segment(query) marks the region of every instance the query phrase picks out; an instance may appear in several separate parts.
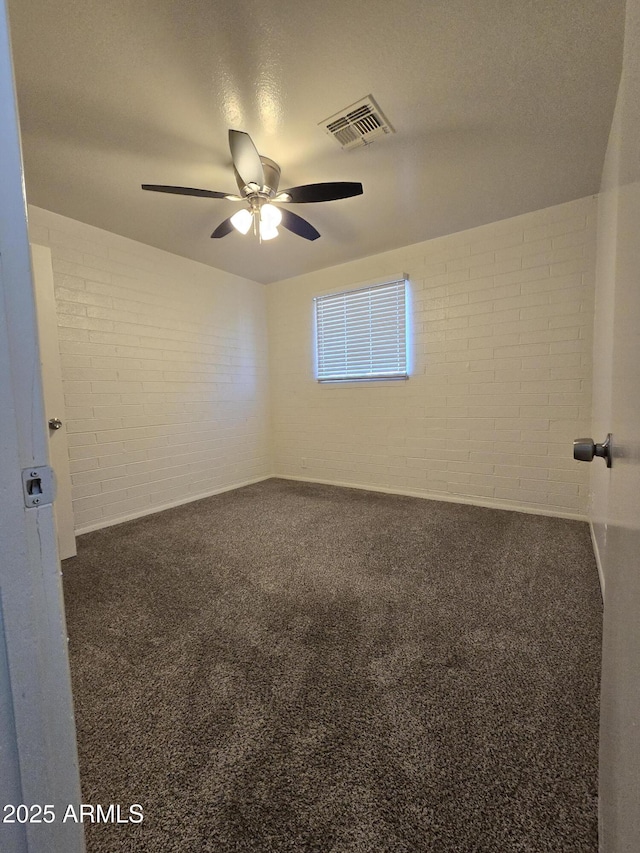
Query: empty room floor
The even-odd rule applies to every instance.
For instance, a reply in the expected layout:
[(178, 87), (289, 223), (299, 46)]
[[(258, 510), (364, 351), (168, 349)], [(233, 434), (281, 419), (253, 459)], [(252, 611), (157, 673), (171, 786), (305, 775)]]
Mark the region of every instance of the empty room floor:
[(597, 852), (597, 755), (601, 622), (601, 597), (588, 528), (583, 522), (336, 487), (273, 479), (79, 537), (78, 556), (62, 564), (84, 802), (143, 806), (143, 824), (87, 825), (88, 853), (215, 851), (219, 853), (507, 853), (511, 851)]

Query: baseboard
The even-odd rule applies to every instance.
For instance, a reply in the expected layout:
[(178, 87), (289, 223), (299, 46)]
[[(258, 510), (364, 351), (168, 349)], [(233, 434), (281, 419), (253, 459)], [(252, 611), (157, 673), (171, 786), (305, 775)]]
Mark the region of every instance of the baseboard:
[(588, 520), (585, 514), (557, 511), (523, 505), (519, 505), (504, 501), (479, 499), (463, 496), (444, 495), (440, 493), (429, 493), (348, 482), (277, 474), (273, 474), (272, 478), (337, 486), (419, 498), (430, 500), (449, 502), (524, 513), (583, 521)]
[(181, 498), (158, 506), (150, 507), (115, 518), (102, 521), (75, 530), (76, 536), (119, 524), (142, 517), (153, 514), (202, 499), (257, 483), (272, 478), (272, 475), (266, 475), (257, 478), (230, 485), (195, 495)]
[[(158, 506), (150, 507), (115, 518), (102, 521), (76, 529), (76, 536), (119, 524), (239, 488), (274, 478), (295, 481), (314, 483), (410, 497), (470, 505), (503, 510), (583, 521), (587, 520), (584, 514), (559, 512), (494, 500), (492, 501), (461, 496), (453, 496), (436, 493), (429, 493), (341, 481), (276, 474), (270, 474), (256, 478), (191, 496), (181, 498)], [(604, 599), (604, 578), (591, 522), (590, 527), (602, 590)]]
[(601, 594), (603, 602), (605, 601), (605, 577), (600, 553), (597, 539), (595, 533), (593, 523), (590, 519), (589, 524), (590, 533), (599, 578)]

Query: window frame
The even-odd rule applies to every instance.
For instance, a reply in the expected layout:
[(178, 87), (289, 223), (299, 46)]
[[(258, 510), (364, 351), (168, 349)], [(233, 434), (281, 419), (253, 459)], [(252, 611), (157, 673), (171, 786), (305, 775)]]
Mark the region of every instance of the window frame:
[[(314, 363), (313, 367), (315, 380), (322, 385), (353, 383), (388, 382), (404, 381), (409, 379), (410, 373), (410, 356), (409, 349), (410, 335), (409, 318), (410, 296), (410, 282), (407, 273), (401, 273), (370, 281), (363, 282), (346, 288), (335, 289), (313, 297), (313, 355)], [(319, 301), (333, 297), (347, 296), (352, 294), (403, 283), (404, 287), (404, 372), (385, 375), (370, 375), (328, 376), (324, 377), (320, 375), (320, 349), (318, 315), (318, 307)], [(399, 323), (396, 329), (401, 328)]]

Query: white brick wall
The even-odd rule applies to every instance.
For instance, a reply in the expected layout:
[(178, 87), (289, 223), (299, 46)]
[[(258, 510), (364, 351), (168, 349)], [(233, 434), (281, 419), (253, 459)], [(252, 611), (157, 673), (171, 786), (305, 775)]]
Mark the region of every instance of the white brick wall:
[[(588, 468), (571, 460), (571, 439), (590, 432), (590, 392), (596, 199), (588, 198), (263, 287), (263, 286), (36, 208), (30, 208), (31, 239), (52, 248), (77, 530), (84, 530), (264, 477), (270, 473), (534, 511), (583, 516), (586, 509)], [(350, 286), (403, 270), (411, 280), (413, 331), (413, 371), (408, 382), (320, 385), (313, 379), (312, 296)], [(269, 430), (265, 300), (269, 303), (271, 426)]]
[(266, 309), (264, 286), (40, 209), (30, 207), (30, 240), (51, 247), (57, 306), (76, 527), (80, 531), (268, 476), (269, 470)]
[[(588, 467), (572, 460), (572, 438), (590, 433), (591, 379), (596, 199), (591, 197), (273, 284), (268, 290), (274, 472), (277, 476), (298, 477), (513, 508), (583, 517), (587, 507)], [(319, 385), (313, 378), (312, 297), (400, 271), (408, 273), (411, 282), (414, 368), (408, 381)]]

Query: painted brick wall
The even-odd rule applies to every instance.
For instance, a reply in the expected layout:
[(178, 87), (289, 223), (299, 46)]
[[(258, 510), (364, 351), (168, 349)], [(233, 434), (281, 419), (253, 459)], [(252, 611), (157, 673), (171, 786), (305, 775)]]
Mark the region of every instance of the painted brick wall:
[[(274, 475), (326, 481), (462, 501), (584, 517), (588, 498), (588, 467), (572, 460), (572, 438), (591, 433), (591, 381), (596, 199), (591, 197), (284, 281), (268, 286)], [(398, 272), (407, 272), (411, 283), (414, 369), (408, 381), (337, 384), (317, 384), (313, 375), (312, 297)]]
[(30, 240), (51, 247), (56, 295), (76, 527), (81, 531), (268, 476), (269, 470), (266, 307), (264, 286), (37, 208), (30, 207)]

